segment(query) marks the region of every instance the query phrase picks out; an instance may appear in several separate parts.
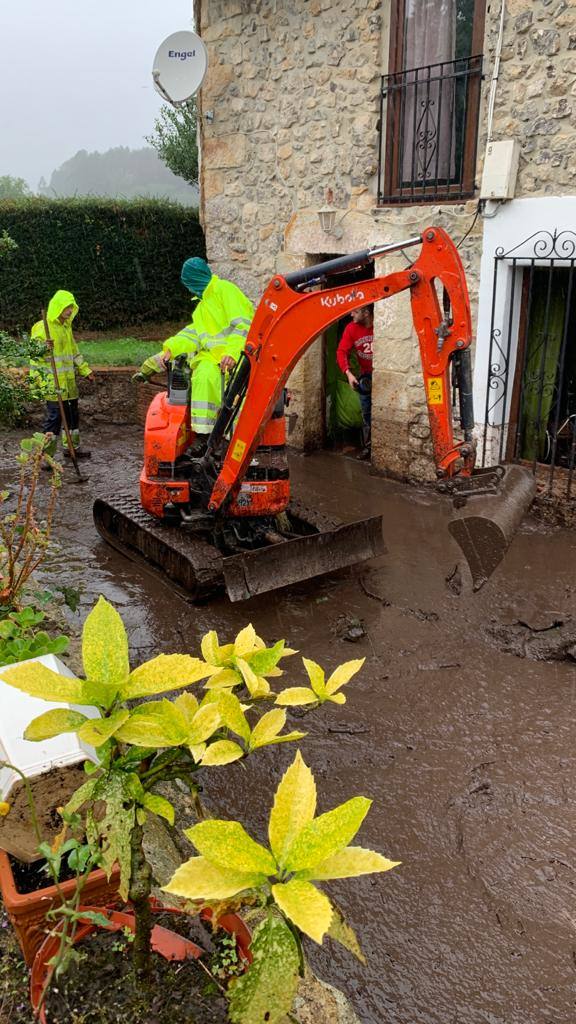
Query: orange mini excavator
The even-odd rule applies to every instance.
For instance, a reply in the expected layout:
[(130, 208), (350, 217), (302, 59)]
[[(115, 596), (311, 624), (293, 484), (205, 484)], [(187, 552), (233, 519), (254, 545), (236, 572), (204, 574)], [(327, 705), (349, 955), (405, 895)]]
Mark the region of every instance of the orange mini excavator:
[[(333, 521), (292, 499), (286, 453), (285, 386), (291, 371), (315, 338), (349, 311), (408, 291), (419, 345), (439, 488), (452, 495), (458, 513), (449, 527), (469, 562), (475, 589), (482, 585), (501, 559), (535, 491), (531, 475), (518, 466), (476, 470), (470, 348), (472, 336), (469, 300), (463, 266), (453, 242), (441, 228), (429, 227), (421, 236), (339, 257), (271, 280), (256, 310), (243, 353), (224, 392), (222, 404), (204, 454), (195, 457), (190, 422), (190, 372), (184, 357), (171, 364), (167, 392), (154, 397), (146, 419), (143, 469), (140, 478), (140, 501), (131, 493), (95, 501), (94, 521), (102, 536), (121, 551), (138, 554), (161, 569), (199, 601), (224, 586), (231, 600), (239, 600), (375, 557), (384, 551), (381, 515), (350, 523)], [(417, 245), (422, 247), (413, 265), (385, 276), (369, 276), (375, 258)], [(366, 280), (338, 284), (338, 275), (367, 267)], [(458, 393), (461, 437), (456, 440), (453, 427), (453, 396)]]

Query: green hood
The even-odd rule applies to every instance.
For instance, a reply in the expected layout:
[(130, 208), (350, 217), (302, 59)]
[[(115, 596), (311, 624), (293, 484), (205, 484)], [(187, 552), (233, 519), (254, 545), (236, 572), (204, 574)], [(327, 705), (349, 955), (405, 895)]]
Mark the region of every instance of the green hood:
[(70, 324), (77, 314), (79, 308), (72, 293), (65, 290), (58, 290), (49, 302), (47, 313), (47, 319), (50, 321), (57, 321), (62, 312), (67, 306), (72, 305), (73, 309), (71, 316), (67, 322)]

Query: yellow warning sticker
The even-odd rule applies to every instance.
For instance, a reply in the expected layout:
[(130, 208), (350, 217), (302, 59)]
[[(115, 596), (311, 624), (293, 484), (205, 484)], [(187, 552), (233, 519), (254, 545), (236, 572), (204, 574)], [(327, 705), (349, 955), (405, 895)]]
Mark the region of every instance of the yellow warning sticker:
[(231, 458), (235, 461), (241, 461), (243, 455), (247, 447), (246, 442), (239, 440), (235, 442), (231, 455)]
[(439, 405), (443, 403), (443, 379), (440, 377), (430, 377), (427, 383), (428, 401), (430, 405)]

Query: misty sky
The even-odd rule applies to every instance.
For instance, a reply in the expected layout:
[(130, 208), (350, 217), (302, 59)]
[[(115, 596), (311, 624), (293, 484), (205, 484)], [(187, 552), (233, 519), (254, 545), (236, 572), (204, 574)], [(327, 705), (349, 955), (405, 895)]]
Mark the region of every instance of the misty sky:
[(113, 146), (124, 145), (136, 148), (144, 145), (162, 101), (152, 85), (151, 73), (154, 55), (160, 43), (169, 33), (191, 27), (192, 0), (0, 0), (0, 176), (6, 174), (24, 178), (35, 191), (42, 175), (48, 182), (52, 171), (80, 149), (103, 151)]

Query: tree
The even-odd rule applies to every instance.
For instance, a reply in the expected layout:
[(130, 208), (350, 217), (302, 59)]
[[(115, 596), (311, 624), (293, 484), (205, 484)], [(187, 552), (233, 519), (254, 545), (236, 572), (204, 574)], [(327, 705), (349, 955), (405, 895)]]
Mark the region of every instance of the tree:
[(15, 177), (8, 175), (4, 175), (0, 177), (0, 199), (27, 198), (31, 197), (32, 193), (28, 185), (24, 179)]
[(144, 197), (161, 197), (191, 205), (197, 205), (197, 191), (171, 172), (152, 147), (145, 147), (135, 150), (122, 146), (102, 152), (79, 151), (52, 173), (49, 184), (39, 183), (39, 194), (49, 197), (91, 195), (129, 198)]
[(197, 115), (195, 102), (191, 101), (186, 107), (174, 108), (168, 105), (162, 105), (159, 117), (155, 120), (153, 133), (145, 140), (154, 147), (160, 157), (174, 174), (178, 175), (192, 185), (197, 185), (198, 181)]

